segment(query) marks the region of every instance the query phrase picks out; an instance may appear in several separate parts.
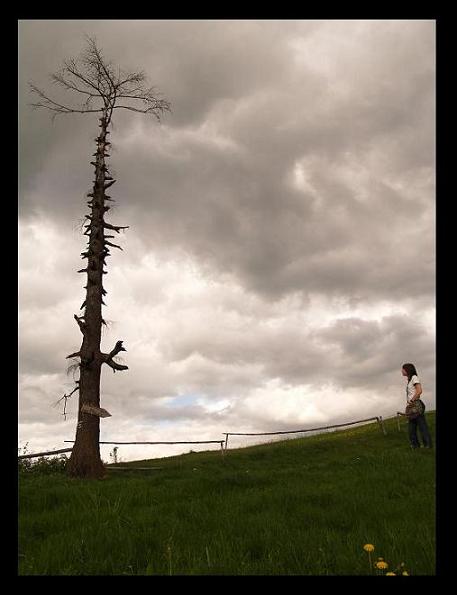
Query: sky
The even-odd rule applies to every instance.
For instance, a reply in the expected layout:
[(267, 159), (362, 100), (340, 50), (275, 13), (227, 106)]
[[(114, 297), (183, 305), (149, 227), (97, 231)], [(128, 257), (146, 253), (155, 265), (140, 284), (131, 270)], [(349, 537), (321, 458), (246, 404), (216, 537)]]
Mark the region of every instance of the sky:
[[(101, 404), (113, 416), (101, 420), (101, 441), (175, 441), (222, 440), (224, 432), (275, 432), (342, 423), (377, 415), (390, 416), (405, 407), (405, 388), (400, 366), (408, 361), (416, 364), (427, 409), (435, 409), (435, 21), (427, 20), (22, 20), (18, 22), (19, 136), (19, 348), (19, 446), (32, 452), (65, 447), (64, 440), (74, 440), (77, 412), (76, 394), (68, 401), (66, 419), (55, 402), (75, 387), (67, 355), (80, 349), (81, 334), (73, 318), (84, 300), (83, 275), (77, 275), (86, 238), (80, 233), (92, 180), (98, 114), (68, 114), (51, 121), (50, 112), (32, 109), (28, 81), (75, 106), (71, 92), (63, 96), (48, 77), (69, 57), (77, 57), (85, 47), (85, 35), (94, 36), (107, 59), (127, 70), (142, 70), (172, 106), (161, 120), (119, 109), (111, 130), (111, 168), (117, 181), (109, 193), (117, 201), (106, 220), (128, 227), (108, 262), (102, 351), (109, 352), (119, 338), (124, 341), (123, 361), (130, 369), (115, 374), (106, 366), (102, 373)], [(118, 456), (126, 460), (165, 456), (213, 447), (206, 445), (119, 446)], [(102, 458), (109, 460), (112, 446), (101, 446)]]

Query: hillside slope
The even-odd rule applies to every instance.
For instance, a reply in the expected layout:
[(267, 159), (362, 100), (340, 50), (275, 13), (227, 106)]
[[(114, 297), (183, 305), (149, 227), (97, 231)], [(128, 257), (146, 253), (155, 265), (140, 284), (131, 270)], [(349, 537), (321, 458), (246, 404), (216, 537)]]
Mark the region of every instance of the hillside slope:
[[(435, 451), (426, 449), (410, 451), (404, 420), (399, 433), (394, 419), (385, 423), (389, 434), (383, 436), (376, 423), (348, 430), (229, 451), (224, 457), (215, 451), (130, 463), (124, 466), (160, 467), (146, 471), (110, 471), (106, 480), (99, 482), (69, 480), (64, 475), (40, 476), (21, 474), (19, 480), (19, 574), (228, 574), (311, 574), (356, 575), (372, 573), (363, 544), (375, 544), (374, 560), (382, 556), (393, 568), (403, 561), (410, 574), (435, 574)], [(433, 437), (435, 433), (435, 414), (431, 411), (427, 416)]]

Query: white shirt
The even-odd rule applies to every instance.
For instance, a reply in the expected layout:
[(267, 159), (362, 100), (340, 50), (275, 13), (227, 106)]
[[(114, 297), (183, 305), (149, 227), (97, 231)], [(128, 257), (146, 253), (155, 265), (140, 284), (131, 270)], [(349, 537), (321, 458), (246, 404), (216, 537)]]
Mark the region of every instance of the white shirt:
[(411, 398), (416, 394), (415, 387), (414, 385), (420, 383), (420, 379), (417, 375), (413, 375), (410, 380), (407, 384), (407, 403), (411, 403)]

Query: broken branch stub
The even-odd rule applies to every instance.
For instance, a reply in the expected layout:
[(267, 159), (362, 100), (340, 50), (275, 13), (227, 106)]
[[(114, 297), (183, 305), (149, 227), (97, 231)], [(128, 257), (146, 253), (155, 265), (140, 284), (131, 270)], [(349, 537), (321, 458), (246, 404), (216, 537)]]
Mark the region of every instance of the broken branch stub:
[(115, 356), (121, 351), (127, 351), (123, 346), (123, 341), (119, 340), (116, 344), (112, 351), (108, 354), (102, 354), (103, 359), (104, 363), (105, 363), (113, 369), (113, 372), (127, 370), (129, 366), (122, 365), (114, 361), (113, 358)]
[(105, 241), (105, 244), (109, 246), (117, 248), (121, 250), (122, 250), (124, 249), (120, 246), (112, 243), (108, 241)]
[(94, 415), (102, 418), (111, 416), (111, 414), (105, 409), (90, 405), (86, 404), (83, 404), (81, 408), (81, 412), (91, 414), (89, 415)]
[(80, 320), (85, 317), (78, 317), (75, 313), (74, 317), (83, 335), (84, 335), (86, 331), (86, 327), (85, 323)]
[(128, 369), (128, 366), (122, 365), (117, 363), (112, 360), (107, 360), (105, 363), (113, 369), (113, 372), (118, 371), (123, 371)]

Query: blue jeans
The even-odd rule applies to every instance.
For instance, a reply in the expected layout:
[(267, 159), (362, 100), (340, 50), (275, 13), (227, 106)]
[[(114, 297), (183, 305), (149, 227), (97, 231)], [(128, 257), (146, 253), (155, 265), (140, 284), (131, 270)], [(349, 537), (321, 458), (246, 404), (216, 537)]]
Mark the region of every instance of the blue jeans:
[(417, 449), (420, 445), (417, 434), (417, 430), (419, 429), (422, 439), (424, 447), (432, 447), (432, 441), (424, 413), (413, 419), (408, 421), (409, 438), (412, 447)]

